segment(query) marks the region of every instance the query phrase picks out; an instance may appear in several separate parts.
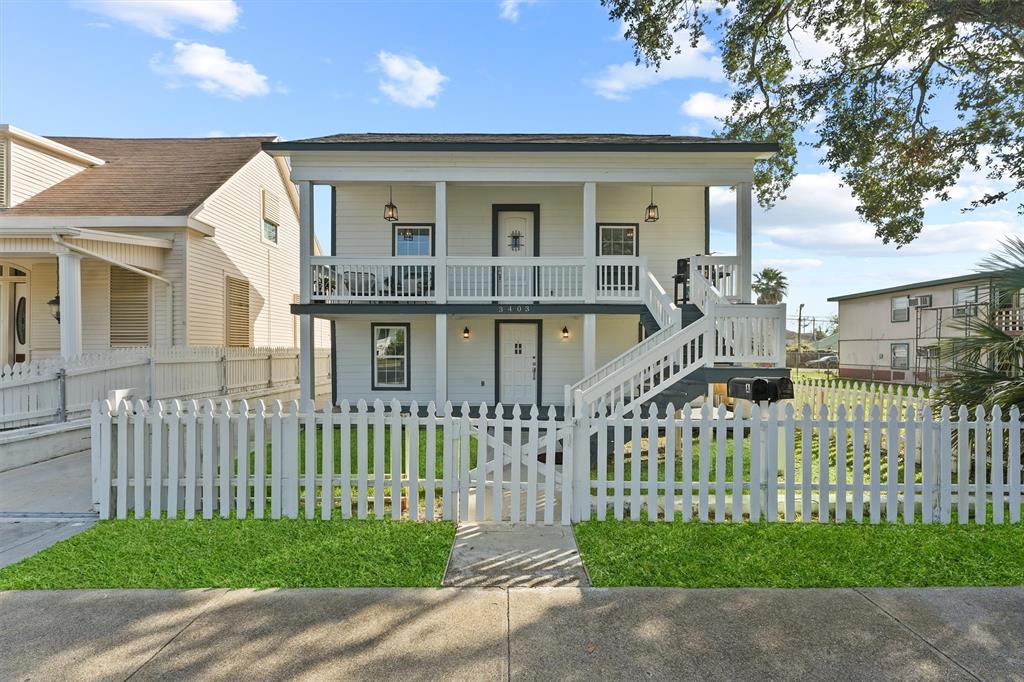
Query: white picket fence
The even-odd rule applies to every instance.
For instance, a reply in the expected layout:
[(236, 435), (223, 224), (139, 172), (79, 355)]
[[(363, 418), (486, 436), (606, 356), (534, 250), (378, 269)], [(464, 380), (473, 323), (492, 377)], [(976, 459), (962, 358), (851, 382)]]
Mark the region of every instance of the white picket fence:
[(530, 524), (613, 518), (661, 521), (731, 521), (960, 523), (1019, 522), (1022, 496), (1020, 415), (961, 408), (958, 412), (888, 408), (819, 410), (755, 406), (749, 417), (704, 409), (623, 414), (623, 407), (560, 423), (552, 410), (545, 416), (482, 406), (474, 415), (465, 403), (456, 415), (449, 404), (438, 414), (432, 402), (421, 412), (414, 402), (405, 412), (399, 403), (316, 408), (297, 404), (160, 402), (151, 407), (140, 401), (134, 404), (96, 403), (93, 415), (93, 485), (100, 518), (137, 516), (268, 517), (500, 520)]
[(827, 407), (830, 413), (834, 413), (841, 404), (850, 414), (858, 405), (869, 411), (872, 406), (878, 406), (886, 415), (890, 407), (894, 407), (902, 414), (908, 409), (913, 409), (919, 413), (927, 406), (933, 405), (925, 389), (919, 386), (840, 380), (811, 379), (798, 377), (794, 379), (794, 403), (799, 406), (806, 404), (810, 405), (815, 415), (822, 406)]
[[(289, 348), (171, 347), (119, 349), (83, 355), (71, 361), (55, 358), (0, 367), (0, 429), (55, 422), (88, 415), (93, 401), (106, 398), (111, 391), (130, 389), (132, 397), (141, 397), (149, 401), (173, 398), (183, 399), (227, 396), (265, 397), (284, 396), (298, 387), (298, 349)], [(329, 395), (331, 366), (329, 350), (316, 350), (317, 395)]]

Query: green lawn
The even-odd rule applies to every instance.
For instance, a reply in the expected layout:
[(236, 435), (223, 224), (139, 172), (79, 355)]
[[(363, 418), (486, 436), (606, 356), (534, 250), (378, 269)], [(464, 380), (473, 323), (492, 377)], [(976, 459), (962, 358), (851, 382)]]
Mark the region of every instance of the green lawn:
[(574, 526), (581, 556), (595, 587), (646, 586), (703, 588), (718, 587), (899, 587), (1024, 585), (1024, 525), (983, 526), (812, 524), (718, 524), (591, 521)]
[(418, 523), (382, 521), (250, 520), (219, 519), (188, 521), (146, 520), (102, 521), (92, 528), (18, 563), (0, 570), (0, 589), (158, 588), (387, 587), (435, 587), (441, 584), (454, 534), (454, 525), (447, 522)]

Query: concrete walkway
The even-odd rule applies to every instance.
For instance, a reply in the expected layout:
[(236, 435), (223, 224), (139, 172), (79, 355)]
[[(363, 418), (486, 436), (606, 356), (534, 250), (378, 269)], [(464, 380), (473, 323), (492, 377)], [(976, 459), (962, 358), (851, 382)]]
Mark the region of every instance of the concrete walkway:
[(587, 587), (589, 582), (580, 558), (571, 526), (552, 526), (499, 523), (459, 524), (444, 580), (444, 585), (456, 587)]
[(1024, 589), (850, 590), (716, 590), (535, 588), (531, 589), (278, 590), (102, 591), (0, 593), (0, 679), (144, 680), (149, 679), (579, 679), (881, 680), (1024, 679)]

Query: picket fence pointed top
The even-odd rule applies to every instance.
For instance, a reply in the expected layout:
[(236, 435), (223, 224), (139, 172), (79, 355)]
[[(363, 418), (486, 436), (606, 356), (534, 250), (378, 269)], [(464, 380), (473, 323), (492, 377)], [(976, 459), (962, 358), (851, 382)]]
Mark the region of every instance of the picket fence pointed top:
[(340, 408), (343, 413), (346, 413), (350, 411), (351, 407), (350, 403), (348, 399), (343, 399), (340, 404)]
[(532, 404), (530, 410), (530, 418), (535, 421), (539, 415), (539, 410), (537, 404)]
[(358, 412), (362, 413), (366, 412), (368, 408), (367, 403), (365, 399), (359, 399), (357, 403), (357, 408)]
[(519, 419), (521, 416), (521, 409), (519, 404), (514, 404), (512, 411), (512, 415), (513, 419)]

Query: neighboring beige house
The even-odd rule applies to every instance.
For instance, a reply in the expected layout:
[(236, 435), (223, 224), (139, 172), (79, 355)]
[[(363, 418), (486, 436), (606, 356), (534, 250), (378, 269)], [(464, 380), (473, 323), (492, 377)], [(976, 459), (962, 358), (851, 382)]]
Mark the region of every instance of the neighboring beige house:
[(965, 336), (964, 321), (976, 317), (983, 306), (994, 305), (997, 309), (997, 318), (1009, 331), (1020, 332), (1018, 302), (1010, 299), (996, 301), (990, 279), (981, 273), (970, 274), (833, 297), (827, 300), (839, 303), (839, 373), (841, 377), (905, 383), (931, 383), (941, 374), (942, 366), (939, 350), (939, 341)]
[(131, 139), (39, 136), (4, 124), (0, 128), (0, 365), (61, 355), (67, 358), (117, 347), (222, 346), (297, 346), (297, 324), (289, 311), (299, 292), (298, 197), (284, 161), (262, 152), (261, 145), (271, 137)]

